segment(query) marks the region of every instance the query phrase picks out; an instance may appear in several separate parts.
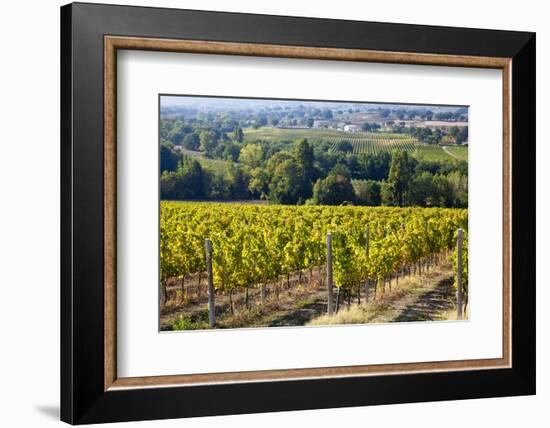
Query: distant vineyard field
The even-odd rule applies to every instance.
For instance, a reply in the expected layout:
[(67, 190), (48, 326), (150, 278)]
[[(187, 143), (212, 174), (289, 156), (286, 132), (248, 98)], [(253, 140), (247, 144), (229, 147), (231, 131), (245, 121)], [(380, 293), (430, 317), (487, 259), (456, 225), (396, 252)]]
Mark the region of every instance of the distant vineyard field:
[(352, 153), (357, 154), (377, 154), (385, 152), (390, 153), (396, 150), (404, 150), (416, 158), (432, 161), (453, 160), (468, 160), (468, 147), (444, 147), (427, 145), (421, 142), (407, 134), (383, 133), (352, 133), (329, 129), (284, 129), (269, 127), (264, 127), (257, 129), (244, 129), (245, 143), (252, 143), (256, 141), (264, 141), (282, 143), (295, 143), (305, 138), (313, 144), (323, 141), (329, 143), (331, 152), (341, 152), (342, 142), (347, 141), (352, 145)]
[(330, 151), (339, 151), (339, 147), (343, 141), (348, 141), (353, 147), (353, 154), (359, 154), (363, 153), (370, 154), (378, 154), (384, 152), (391, 152), (394, 150), (404, 150), (413, 153), (420, 144), (415, 138), (402, 134), (384, 134), (366, 133), (359, 136), (331, 137), (327, 139), (331, 145)]
[(339, 130), (312, 128), (294, 128), (290, 129), (269, 127), (262, 127), (257, 129), (249, 128), (243, 128), (245, 142), (253, 142), (259, 140), (277, 142), (297, 142), (305, 138), (312, 142), (321, 140), (325, 140), (329, 137), (343, 137), (350, 134)]

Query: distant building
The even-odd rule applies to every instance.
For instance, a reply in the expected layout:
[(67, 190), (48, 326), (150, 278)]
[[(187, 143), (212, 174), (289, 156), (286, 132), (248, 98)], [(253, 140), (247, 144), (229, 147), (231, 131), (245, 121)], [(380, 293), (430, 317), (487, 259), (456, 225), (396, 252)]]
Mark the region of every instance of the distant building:
[(345, 132), (360, 132), (361, 130), (361, 128), (359, 126), (350, 124), (344, 125), (344, 128), (343, 128)]

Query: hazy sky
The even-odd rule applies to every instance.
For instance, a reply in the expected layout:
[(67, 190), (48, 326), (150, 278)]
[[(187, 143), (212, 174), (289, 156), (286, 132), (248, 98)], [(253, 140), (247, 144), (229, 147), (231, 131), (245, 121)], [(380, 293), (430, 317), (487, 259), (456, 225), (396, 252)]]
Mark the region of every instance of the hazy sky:
[(318, 107), (323, 106), (341, 106), (342, 108), (359, 107), (377, 107), (381, 106), (391, 108), (399, 108), (399, 107), (411, 109), (424, 108), (429, 108), (432, 110), (445, 110), (459, 108), (462, 106), (446, 106), (418, 105), (391, 103), (359, 103), (355, 102), (323, 101), (282, 100), (268, 99), (233, 98), (221, 97), (172, 96), (169, 96), (161, 95), (161, 107), (175, 107), (214, 108), (255, 108), (269, 106), (273, 107), (278, 105), (281, 106), (302, 104), (303, 105), (310, 105)]

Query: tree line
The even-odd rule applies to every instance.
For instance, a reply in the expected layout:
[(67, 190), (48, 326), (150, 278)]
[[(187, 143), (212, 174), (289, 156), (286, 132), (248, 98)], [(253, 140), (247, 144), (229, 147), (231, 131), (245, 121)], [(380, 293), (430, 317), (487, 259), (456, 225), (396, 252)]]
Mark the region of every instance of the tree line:
[(358, 205), (467, 207), (467, 163), (462, 161), (447, 161), (441, 162), (418, 160), (408, 155), (406, 151), (376, 154), (328, 153), (328, 143), (311, 144), (305, 139), (296, 144), (291, 150), (274, 151), (270, 144), (254, 143), (238, 144), (239, 132), (237, 127), (232, 136), (234, 143), (239, 149), (235, 157), (221, 168), (213, 167), (192, 156), (176, 153), (167, 142), (161, 143), (160, 154), (161, 175), (160, 180), (161, 199), (168, 200), (267, 200), (273, 203), (292, 205), (312, 204), (325, 205), (353, 204)]

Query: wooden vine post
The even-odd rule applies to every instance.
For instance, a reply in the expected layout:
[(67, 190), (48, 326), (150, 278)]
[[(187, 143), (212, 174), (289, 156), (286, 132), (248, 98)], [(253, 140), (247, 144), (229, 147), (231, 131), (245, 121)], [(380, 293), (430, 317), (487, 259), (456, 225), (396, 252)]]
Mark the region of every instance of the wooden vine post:
[(460, 320), (462, 319), (462, 258), (463, 234), (463, 230), (459, 227), (457, 237), (457, 319)]
[[(399, 278), (400, 276), (404, 277), (405, 275), (405, 265), (403, 262), (400, 268), (399, 267), (399, 271), (397, 274), (397, 278), (396, 285), (400, 284), (399, 283)], [(405, 224), (403, 221), (401, 224), (401, 239), (404, 244), (405, 230)]]
[(328, 300), (327, 311), (330, 316), (333, 312), (333, 287), (332, 264), (332, 237), (329, 231), (326, 236), (326, 252), (327, 274), (327, 298)]
[(215, 301), (213, 280), (212, 265), (212, 244), (210, 239), (205, 239), (206, 265), (207, 271), (208, 293), (209, 320), (210, 329), (215, 327)]
[[(369, 243), (370, 235), (369, 226), (367, 226), (365, 232), (365, 252), (367, 260), (368, 262), (369, 256)], [(370, 278), (367, 276), (365, 288), (365, 303), (368, 303), (368, 299), (370, 286)]]

